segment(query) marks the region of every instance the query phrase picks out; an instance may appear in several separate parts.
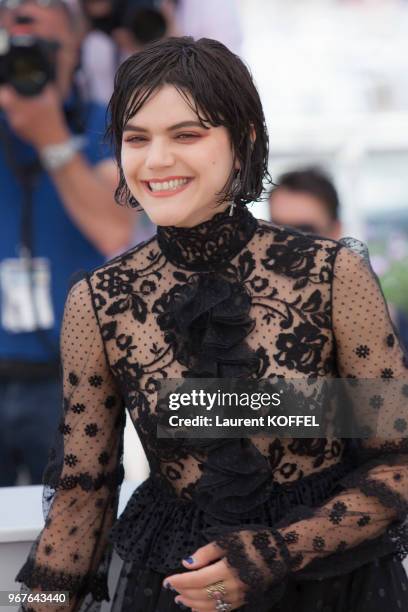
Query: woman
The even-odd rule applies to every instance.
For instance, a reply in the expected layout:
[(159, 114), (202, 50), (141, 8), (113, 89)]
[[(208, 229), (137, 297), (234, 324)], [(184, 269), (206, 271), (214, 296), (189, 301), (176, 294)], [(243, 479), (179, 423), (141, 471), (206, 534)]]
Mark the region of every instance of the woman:
[[(247, 439), (201, 440), (164, 440), (157, 437), (157, 390), (160, 379), (186, 377), (264, 379), (274, 377), (329, 380), (339, 377), (388, 379), (407, 377), (407, 366), (375, 279), (363, 257), (341, 243), (276, 227), (253, 217), (245, 205), (260, 198), (267, 173), (268, 141), (261, 104), (247, 67), (218, 41), (176, 38), (154, 44), (119, 67), (110, 107), (113, 135), (120, 174), (117, 201), (141, 206), (158, 228), (157, 235), (81, 279), (72, 289), (67, 300), (62, 336), (65, 400), (59, 440), (47, 476), (52, 501), (45, 527), (17, 579), (34, 589), (71, 591), (70, 610), (92, 609), (107, 596), (105, 569), (108, 562), (108, 537), (125, 563), (110, 609), (135, 612), (241, 610), (277, 612), (375, 612), (383, 609), (385, 596), (390, 612), (408, 608), (407, 579), (400, 560), (408, 543), (403, 525), (407, 512), (407, 441), (368, 439), (353, 443), (341, 438), (305, 439), (258, 437)], [(135, 492), (119, 520), (115, 521), (125, 405), (129, 410), (150, 461), (151, 475)], [(397, 398), (366, 397), (367, 410), (402, 406), (407, 386)]]

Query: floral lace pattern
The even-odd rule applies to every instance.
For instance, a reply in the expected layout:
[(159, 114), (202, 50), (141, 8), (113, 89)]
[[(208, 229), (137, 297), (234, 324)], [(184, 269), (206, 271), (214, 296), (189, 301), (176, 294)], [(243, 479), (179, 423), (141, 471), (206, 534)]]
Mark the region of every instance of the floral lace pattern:
[[(103, 266), (73, 286), (66, 305), (62, 337), (65, 401), (56, 446), (46, 475), (51, 491), (46, 525), (18, 577), (30, 588), (49, 588), (49, 578), (75, 576), (71, 589), (83, 595), (92, 593), (91, 580), (107, 562), (108, 540), (112, 541), (123, 558), (162, 572), (179, 566), (180, 559), (207, 541), (216, 540), (223, 548), (228, 561), (250, 587), (249, 598), (267, 592), (271, 603), (279, 599), (285, 579), (292, 573), (319, 576), (350, 571), (368, 560), (399, 549), (402, 556), (408, 541), (403, 525), (408, 509), (407, 445), (404, 439), (360, 441), (352, 454), (349, 442), (341, 439), (275, 439), (259, 436), (246, 440), (165, 440), (157, 438), (157, 390), (160, 379), (189, 377), (300, 378), (407, 378), (407, 367), (375, 277), (364, 259), (340, 243), (308, 236), (255, 220), (245, 208), (231, 217), (225, 211), (193, 229), (159, 228), (157, 236)], [(122, 517), (115, 523), (118, 487), (123, 476), (120, 463), (125, 405), (128, 410), (150, 462), (151, 477), (132, 497)], [(389, 398), (376, 395), (367, 398), (367, 409), (387, 414)], [(402, 421), (394, 430), (404, 431)]]
[(256, 220), (249, 212), (245, 206), (235, 206), (233, 219), (224, 212), (215, 214), (211, 219), (192, 228), (159, 227), (157, 235), (158, 244), (168, 260), (180, 268), (196, 271), (206, 271), (224, 268), (226, 263), (239, 253), (255, 233), (257, 226)]

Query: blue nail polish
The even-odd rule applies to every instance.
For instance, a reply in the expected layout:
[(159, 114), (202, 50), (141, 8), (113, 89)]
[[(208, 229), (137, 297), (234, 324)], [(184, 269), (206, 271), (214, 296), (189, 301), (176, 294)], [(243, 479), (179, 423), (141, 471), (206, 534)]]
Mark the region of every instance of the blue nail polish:
[(193, 557), (189, 556), (191, 557), (188, 557), (182, 560), (190, 564), (193, 564), (195, 562)]
[(163, 586), (164, 586), (164, 588), (168, 590), (172, 588), (170, 583), (166, 581)]
[(177, 601), (176, 603), (181, 609), (182, 610), (187, 610), (190, 609), (181, 602)]

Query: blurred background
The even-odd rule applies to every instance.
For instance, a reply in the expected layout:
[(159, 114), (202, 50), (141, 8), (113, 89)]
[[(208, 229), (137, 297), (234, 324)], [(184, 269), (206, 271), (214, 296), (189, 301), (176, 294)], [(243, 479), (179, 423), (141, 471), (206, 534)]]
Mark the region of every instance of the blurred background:
[[(136, 52), (152, 39), (181, 34), (219, 39), (245, 60), (251, 69), (262, 98), (270, 137), (270, 170), (273, 180), (278, 184), (281, 174), (316, 165), (330, 176), (338, 192), (341, 236), (353, 236), (368, 243), (373, 266), (380, 279), (394, 319), (402, 334), (408, 334), (408, 0), (156, 0), (69, 0), (69, 6), (81, 38), (80, 61), (76, 79), (85, 96), (105, 106), (112, 91), (114, 72), (121, 61), (131, 53)], [(147, 468), (144, 456), (132, 427), (127, 427), (125, 459), (127, 478), (138, 481), (146, 476)], [(130, 244), (143, 240), (155, 231), (144, 215), (137, 214)], [(264, 219), (273, 218), (273, 212), (267, 199), (252, 206), (253, 214)], [(19, 0), (0, 0), (0, 6), (11, 12)], [(19, 484), (28, 482), (23, 471)]]
[[(343, 233), (368, 242), (373, 266), (380, 277), (387, 297), (408, 313), (408, 4), (405, 0), (239, 0), (239, 7), (244, 36), (243, 55), (251, 67), (262, 97), (270, 135), (270, 170), (274, 180), (282, 172), (306, 165), (319, 164), (331, 173), (340, 196)], [(266, 214), (266, 205), (259, 207), (260, 217)]]

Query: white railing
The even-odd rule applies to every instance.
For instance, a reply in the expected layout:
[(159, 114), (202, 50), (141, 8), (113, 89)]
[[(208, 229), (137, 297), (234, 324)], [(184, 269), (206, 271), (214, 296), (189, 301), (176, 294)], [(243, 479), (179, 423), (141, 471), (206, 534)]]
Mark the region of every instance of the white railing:
[[(0, 591), (19, 591), (21, 584), (14, 581), (15, 577), (28, 555), (31, 545), (42, 529), (44, 522), (42, 514), (42, 486), (22, 486), (18, 487), (8, 487), (0, 488)], [(138, 482), (125, 481), (122, 485), (119, 506), (119, 513), (123, 510), (131, 494), (140, 483)], [(114, 554), (111, 566), (109, 581), (110, 593), (114, 593), (114, 588), (120, 568), (120, 559)], [(108, 612), (110, 604), (106, 603), (102, 608), (103, 612)], [(8, 607), (9, 612), (16, 611), (19, 607)]]

